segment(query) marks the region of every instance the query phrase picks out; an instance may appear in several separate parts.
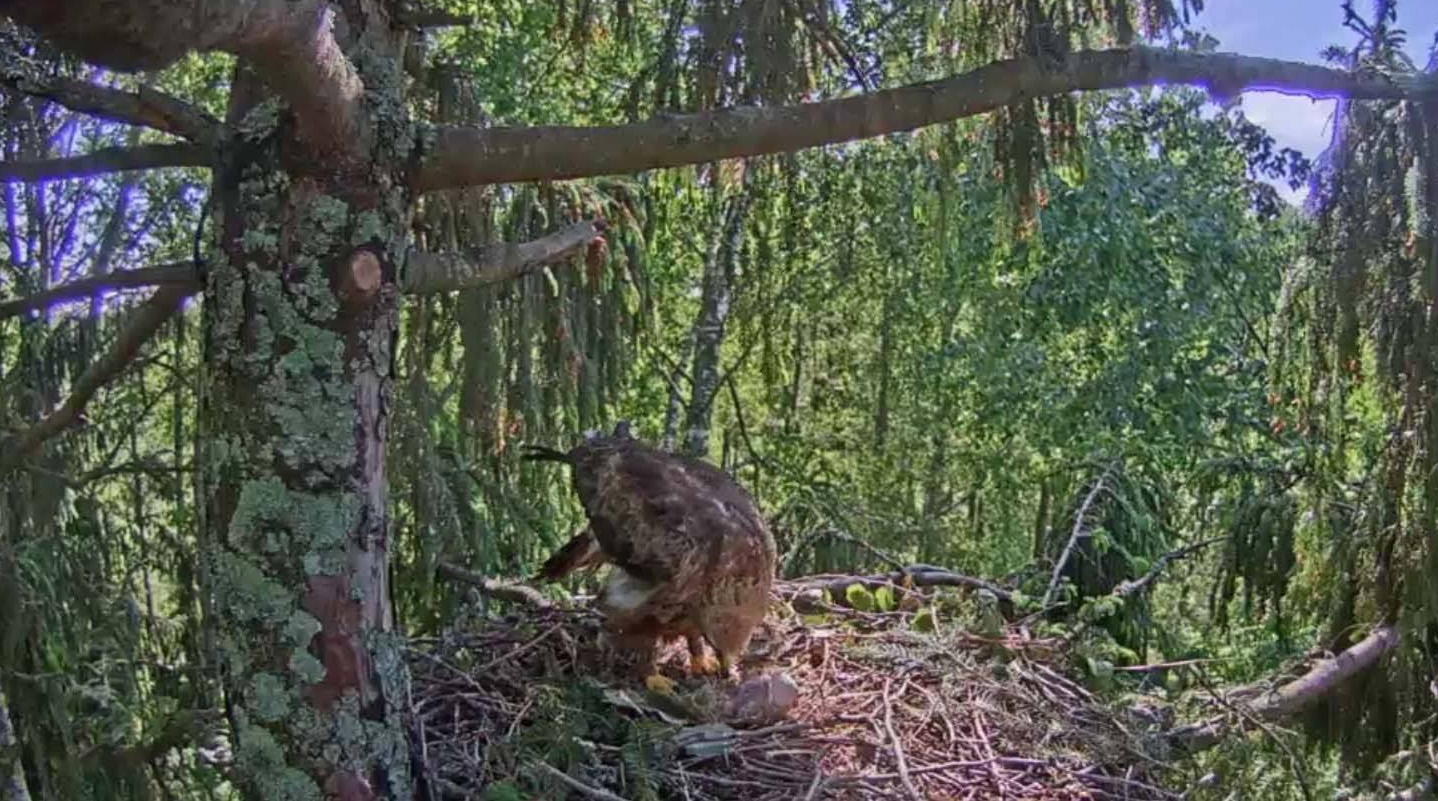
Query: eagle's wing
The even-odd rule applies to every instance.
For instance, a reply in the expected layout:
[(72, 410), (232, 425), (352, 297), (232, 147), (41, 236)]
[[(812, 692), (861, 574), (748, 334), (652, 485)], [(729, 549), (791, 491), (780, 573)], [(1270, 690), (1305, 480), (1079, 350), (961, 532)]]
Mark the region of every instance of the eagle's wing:
[(597, 471), (597, 489), (587, 505), (590, 527), (608, 559), (636, 578), (653, 585), (664, 584), (679, 592), (689, 592), (717, 554), (724, 530), (704, 518), (722, 508), (708, 483), (690, 469), (685, 462), (646, 448), (626, 448), (611, 454)]
[(569, 540), (566, 544), (548, 558), (534, 580), (556, 582), (575, 571), (585, 567), (602, 565), (606, 560), (606, 556), (592, 530), (586, 527)]

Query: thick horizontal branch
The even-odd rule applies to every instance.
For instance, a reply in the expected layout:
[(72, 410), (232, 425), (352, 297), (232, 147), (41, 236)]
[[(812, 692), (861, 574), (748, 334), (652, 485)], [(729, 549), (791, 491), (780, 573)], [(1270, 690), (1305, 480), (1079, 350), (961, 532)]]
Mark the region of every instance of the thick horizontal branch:
[(297, 4), (288, 0), (263, 0), (246, 19), (238, 35), (223, 45), (225, 49), (245, 59), (263, 77), (268, 87), (287, 102), (296, 119), (300, 138), (312, 149), (314, 155), (331, 163), (347, 162), (368, 152), (369, 127), (363, 104), (364, 86), (357, 70), (342, 51), (334, 35), (336, 9), (326, 0), (306, 0)]
[(106, 292), (122, 289), (161, 285), (176, 285), (194, 292), (199, 291), (200, 285), (192, 263), (187, 261), (133, 270), (114, 272), (66, 283), (38, 293), (0, 303), (0, 320), (35, 310), (45, 309), (64, 302), (88, 298)]
[(152, 144), (132, 147), (106, 147), (75, 157), (20, 161), (0, 162), (0, 182), (30, 181), (79, 178), (108, 173), (168, 167), (191, 166), (204, 166), (210, 163), (210, 153), (205, 147), (192, 144)]
[(472, 254), (417, 252), (409, 257), (403, 282), (403, 291), (407, 294), (433, 294), (510, 280), (581, 249), (601, 234), (601, 224), (593, 221), (583, 221), (536, 240), (520, 244), (506, 243), (487, 246)]
[(218, 140), (221, 127), (218, 121), (201, 110), (173, 96), (142, 86), (136, 94), (60, 76), (37, 75), (25, 70), (18, 59), (7, 59), (6, 65), (0, 65), (0, 85), (21, 93), (50, 100), (75, 111), (112, 121), (151, 128), (204, 144), (212, 144)]
[[(475, 254), (415, 253), (409, 257), (401, 293), (419, 295), (456, 290), (510, 280), (583, 248), (603, 232), (603, 222), (583, 221), (531, 242), (494, 244), (480, 249)], [(186, 261), (106, 274), (74, 281), (23, 297), (0, 302), (0, 320), (30, 312), (120, 289), (159, 286), (178, 289), (190, 294), (202, 291), (202, 286), (191, 263)]]
[(122, 372), (133, 360), (141, 348), (180, 307), (182, 302), (192, 292), (189, 288), (177, 285), (161, 286), (151, 298), (137, 308), (125, 323), (111, 349), (83, 373), (75, 382), (70, 394), (59, 408), (28, 428), (0, 443), (0, 480), (47, 440), (61, 432), (79, 418), (88, 403), (99, 390)]
[(543, 609), (551, 606), (550, 601), (532, 587), (504, 582), (496, 579), (486, 577), (449, 563), (442, 562), (437, 565), (436, 573), (439, 577), (473, 586), (484, 595), (497, 599), (526, 605), (535, 608)]
[[(363, 85), (355, 68), (343, 54), (334, 34), (335, 8), (326, 0), (249, 0), (228, 3), (187, 0), (156, 2), (149, 0), (0, 0), (0, 13), (39, 32), (54, 43), (93, 64), (121, 71), (158, 70), (171, 66), (191, 52), (224, 51), (246, 60), (289, 105), (296, 116), (300, 138), (312, 148), (315, 158), (338, 159), (365, 153), (368, 129), (363, 112)], [(353, 27), (364, 21), (350, 20)]]
[(474, 22), (473, 16), (437, 9), (401, 9), (396, 15), (396, 22), (405, 26), (418, 29), (425, 29), (468, 25)]
[[(1247, 704), (1242, 711), (1248, 716), (1261, 722), (1274, 722), (1290, 718), (1359, 674), (1373, 667), (1399, 643), (1398, 631), (1393, 626), (1382, 626), (1375, 629), (1365, 638), (1331, 659), (1325, 660), (1303, 675)], [(1188, 754), (1212, 748), (1242, 722), (1221, 717), (1175, 729), (1167, 737), (1174, 746)]]
[(1342, 96), (1357, 99), (1395, 98), (1436, 94), (1434, 77), (1361, 76), (1309, 64), (1223, 53), (1207, 54), (1136, 46), (1130, 49), (1078, 52), (1069, 56), (1061, 69), (1047, 70), (1030, 58), (1000, 61), (948, 79), (821, 102), (771, 108), (747, 107), (668, 117), (628, 125), (589, 127), (445, 127), (435, 131), (434, 145), (411, 180), (417, 191), (496, 183), (581, 178), (785, 152), (896, 133), (992, 111), (1030, 98), (1158, 84), (1197, 84), (1223, 95), (1257, 89), (1320, 97)]

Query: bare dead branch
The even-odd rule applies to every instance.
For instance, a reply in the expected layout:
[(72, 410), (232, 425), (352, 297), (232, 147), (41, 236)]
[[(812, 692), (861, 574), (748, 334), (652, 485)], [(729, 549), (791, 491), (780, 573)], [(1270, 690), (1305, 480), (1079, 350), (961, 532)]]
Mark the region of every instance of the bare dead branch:
[(1255, 87), (1318, 98), (1342, 96), (1360, 100), (1438, 95), (1438, 77), (1362, 76), (1309, 64), (1225, 53), (1207, 54), (1142, 47), (1073, 53), (1061, 70), (1046, 70), (1031, 58), (999, 61), (951, 78), (821, 102), (769, 108), (747, 107), (665, 117), (628, 125), (585, 127), (552, 126), (487, 128), (451, 127), (437, 129), (433, 147), (411, 180), (419, 192), (470, 185), (562, 179), (626, 173), (727, 159), (778, 153), (896, 133), (992, 111), (1027, 98), (1164, 83), (1203, 85), (1224, 96)]
[(174, 96), (143, 86), (134, 93), (60, 76), (42, 75), (26, 69), (18, 59), (9, 59), (0, 68), (0, 85), (21, 93), (50, 100), (72, 110), (107, 120), (155, 129), (204, 144), (212, 144), (219, 139), (220, 123), (200, 109)]
[(1091, 530), (1085, 530), (1084, 525), (1088, 511), (1100, 492), (1106, 490), (1106, 481), (1114, 466), (1110, 463), (1095, 481), (1076, 513), (1071, 535), (1054, 566), (1050, 581), (1040, 604), (1040, 608), (1048, 608), (1061, 579), (1063, 570), (1079, 540), (1089, 537)]
[(179, 285), (195, 292), (201, 289), (191, 262), (186, 261), (139, 269), (104, 274), (60, 285), (38, 293), (0, 303), (0, 319), (4, 319), (34, 310), (45, 309), (64, 302), (93, 297), (98, 294), (113, 290), (170, 284)]
[[(1146, 591), (1171, 563), (1185, 558), (1209, 546), (1226, 540), (1227, 536), (1212, 538), (1187, 545), (1170, 551), (1158, 557), (1148, 571), (1141, 578), (1120, 582), (1107, 597), (1120, 600)], [(1063, 638), (1064, 642), (1072, 642), (1076, 640), (1102, 618), (1078, 620)], [(1043, 614), (1052, 608), (1045, 603), (1038, 614)]]
[(1438, 778), (1433, 775), (1429, 776), (1409, 787), (1394, 793), (1390, 797), (1391, 801), (1430, 801), (1438, 796)]
[(105, 147), (80, 156), (24, 161), (0, 162), (0, 182), (30, 181), (80, 178), (108, 173), (169, 167), (194, 166), (206, 166), (211, 158), (206, 148), (192, 144), (150, 144), (131, 147)]
[(161, 286), (151, 298), (137, 308), (120, 332), (114, 344), (108, 352), (92, 365), (75, 381), (70, 394), (60, 407), (30, 427), (0, 443), (0, 478), (7, 474), (45, 441), (58, 434), (80, 417), (85, 407), (99, 389), (119, 375), (133, 360), (141, 348), (180, 307), (183, 300), (191, 294), (190, 288), (178, 285)]
[(1135, 580), (1122, 582), (1113, 590), (1112, 595), (1121, 599), (1147, 590), (1171, 563), (1186, 558), (1196, 552), (1217, 543), (1225, 541), (1228, 537), (1215, 537), (1187, 545), (1170, 551), (1160, 556), (1143, 576)]
[(531, 242), (496, 244), (482, 248), (472, 255), (460, 253), (415, 253), (410, 256), (403, 281), (403, 291), (407, 294), (423, 295), (506, 281), (518, 277), (543, 265), (564, 257), (583, 247), (600, 235), (603, 224), (595, 221), (582, 221)]
[[(1386, 625), (1375, 628), (1368, 636), (1334, 657), (1320, 663), (1303, 675), (1248, 704), (1244, 712), (1256, 720), (1271, 722), (1291, 717), (1360, 673), (1373, 667), (1398, 644), (1399, 636), (1396, 627)], [(1234, 729), (1235, 722), (1225, 716), (1173, 729), (1168, 736), (1170, 743), (1183, 752), (1194, 753), (1214, 746)]]
[(442, 562), (437, 565), (436, 574), (440, 577), (470, 585), (483, 594), (497, 599), (521, 604), (540, 609), (550, 608), (551, 602), (536, 590), (528, 586), (510, 583), (487, 577), (446, 562)]

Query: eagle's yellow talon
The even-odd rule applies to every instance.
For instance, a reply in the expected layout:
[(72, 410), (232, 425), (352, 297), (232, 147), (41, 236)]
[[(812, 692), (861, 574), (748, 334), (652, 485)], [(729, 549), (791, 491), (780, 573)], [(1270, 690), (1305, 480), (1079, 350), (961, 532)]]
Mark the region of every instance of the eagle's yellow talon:
[(663, 675), (657, 674), (653, 674), (645, 678), (645, 684), (648, 689), (653, 692), (666, 695), (673, 694), (675, 687), (675, 683)]
[(691, 658), (691, 673), (698, 675), (710, 675), (718, 673), (722, 667), (719, 660), (707, 654), (700, 656)]

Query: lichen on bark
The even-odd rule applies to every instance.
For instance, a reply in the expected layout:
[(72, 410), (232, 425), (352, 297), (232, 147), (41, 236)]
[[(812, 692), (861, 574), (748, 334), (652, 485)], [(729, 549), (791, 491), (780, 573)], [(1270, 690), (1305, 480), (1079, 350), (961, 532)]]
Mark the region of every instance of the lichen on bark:
[[(236, 744), (236, 777), (253, 797), (295, 799), (409, 797), (408, 752), (398, 706), (408, 680), (390, 610), (387, 582), (388, 523), (384, 454), (392, 380), (392, 344), (397, 328), (394, 252), (406, 246), (407, 200), (381, 166), (404, 164), (401, 159), (376, 160), (375, 175), (313, 176), (283, 172), (278, 136), (250, 131), (250, 161), (222, 180), (216, 225), (221, 242), (207, 274), (201, 493), (209, 543), (206, 574), (216, 662), (223, 672)], [(352, 280), (356, 263), (366, 268), (361, 281)]]

